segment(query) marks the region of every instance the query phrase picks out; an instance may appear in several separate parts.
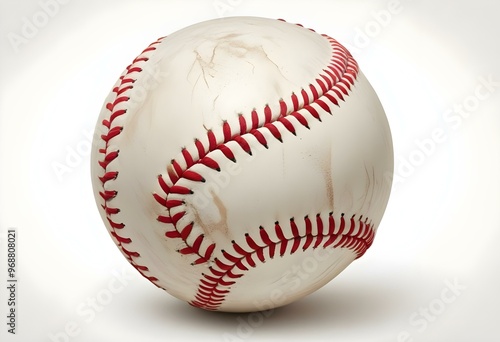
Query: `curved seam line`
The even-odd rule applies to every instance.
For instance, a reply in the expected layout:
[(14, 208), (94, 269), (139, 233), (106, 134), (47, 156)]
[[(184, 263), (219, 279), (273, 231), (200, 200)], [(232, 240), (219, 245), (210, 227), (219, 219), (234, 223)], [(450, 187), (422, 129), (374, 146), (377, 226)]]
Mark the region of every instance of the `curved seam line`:
[(99, 179), (101, 183), (101, 190), (99, 193), (104, 202), (101, 206), (103, 210), (110, 227), (109, 232), (111, 236), (115, 239), (115, 243), (119, 248), (133, 267), (137, 269), (140, 274), (153, 283), (158, 286), (156, 283), (159, 279), (150, 275), (145, 274), (150, 272), (148, 267), (137, 263), (135, 259), (141, 257), (139, 252), (127, 249), (124, 245), (132, 244), (132, 239), (116, 231), (126, 228), (126, 224), (115, 222), (112, 217), (120, 212), (120, 208), (108, 206), (109, 202), (113, 200), (118, 194), (118, 190), (108, 189), (105, 188), (105, 184), (118, 178), (119, 171), (109, 170), (108, 165), (113, 161), (117, 159), (119, 155), (119, 149), (114, 151), (109, 151), (109, 142), (121, 134), (124, 126), (112, 126), (113, 121), (117, 118), (127, 113), (127, 108), (115, 110), (115, 107), (121, 103), (125, 103), (130, 100), (128, 93), (133, 89), (133, 85), (136, 79), (126, 78), (132, 74), (142, 72), (140, 65), (149, 60), (148, 54), (156, 50), (155, 45), (159, 44), (166, 37), (162, 37), (152, 43), (136, 57), (130, 65), (124, 71), (112, 90), (117, 95), (105, 104), (105, 108), (110, 111), (109, 115), (102, 120), (101, 124), (107, 128), (107, 132), (100, 136), (101, 142), (104, 142), (104, 148), (99, 149), (98, 152), (104, 155), (104, 159), (97, 162), (103, 170), (104, 174)]
[[(311, 105), (317, 104), (331, 115), (331, 107), (325, 104), (324, 99), (328, 99), (334, 105), (338, 105), (338, 100), (328, 92), (333, 92), (340, 100), (344, 100), (343, 95), (347, 96), (351, 86), (357, 77), (358, 68), (357, 64), (348, 51), (339, 42), (323, 33), (332, 49), (331, 63), (322, 70), (331, 77), (331, 87), (319, 95), (318, 90), (311, 82), (309, 86), (313, 95), (312, 101), (308, 101), (308, 95), (303, 88), (302, 93), (304, 102), (303, 107), (297, 109), (295, 105), (290, 113), (282, 113), (273, 121), (271, 121), (272, 115), (269, 105), (264, 108), (264, 123), (260, 126), (254, 127), (243, 134), (231, 135), (231, 128), (225, 120), (222, 127), (224, 138), (222, 143), (213, 143), (213, 139), (217, 140), (213, 131), (209, 130), (208, 135), (209, 146), (208, 150), (203, 146), (203, 152), (196, 162), (186, 148), (182, 148), (182, 157), (187, 166), (184, 170), (174, 158), (166, 171), (173, 185), (168, 185), (162, 175), (158, 175), (158, 181), (166, 196), (153, 195), (159, 204), (166, 208), (168, 215), (159, 215), (157, 219), (161, 222), (173, 225), (174, 231), (166, 231), (165, 236), (169, 238), (181, 238), (186, 247), (176, 250), (182, 254), (194, 254), (199, 257), (191, 264), (205, 263), (209, 261), (215, 248), (216, 244), (212, 242), (205, 249), (204, 254), (201, 250), (205, 237), (203, 233), (197, 235), (192, 243), (187, 241), (190, 236), (194, 226), (194, 221), (181, 228), (177, 227), (177, 223), (188, 211), (182, 209), (172, 216), (171, 209), (184, 206), (185, 202), (181, 200), (175, 200), (169, 201), (168, 198), (171, 193), (182, 194), (192, 194), (191, 189), (175, 186), (180, 179), (204, 182), (204, 178), (199, 174), (189, 170), (193, 165), (204, 164), (202, 160), (208, 157), (209, 168), (217, 168), (218, 164), (207, 156), (218, 149), (229, 159), (235, 162), (234, 155), (231, 150), (226, 144), (230, 142), (237, 142), (240, 146), (244, 143), (238, 141), (239, 139), (244, 140), (244, 136), (256, 131), (264, 138), (260, 130), (267, 128), (275, 138), (281, 141), (281, 134), (275, 124), (281, 122), (288, 131), (289, 129), (288, 122), (295, 129), (288, 119), (289, 116), (295, 117), (302, 125), (308, 128), (307, 120), (300, 111), (306, 111), (316, 119), (321, 121), (319, 114)], [(339, 76), (335, 67), (343, 61), (342, 72)], [(240, 134), (242, 130), (242, 120), (246, 124), (247, 119), (240, 115)], [(327, 77), (321, 74), (314, 79), (317, 83), (321, 82), (320, 78)], [(283, 104), (287, 107), (283, 100), (280, 100), (280, 107), (283, 111)], [(293, 104), (296, 94), (292, 94), (291, 99)], [(196, 138), (195, 145), (201, 141)], [(200, 155), (200, 149), (197, 145), (197, 149)], [(251, 115), (258, 113), (254, 110)], [(314, 93), (318, 95), (314, 99)], [(260, 142), (259, 137), (255, 138)], [(171, 192), (173, 188), (176, 192)]]
[[(270, 243), (269, 242), (263, 246), (258, 245), (253, 238), (247, 235), (246, 240), (248, 245), (254, 245), (254, 249), (250, 246), (251, 251), (247, 251), (238, 244), (233, 241), (233, 248), (236, 244), (235, 252), (241, 255), (241, 257), (236, 257), (230, 253), (223, 251), (223, 256), (225, 260), (230, 261), (228, 265), (216, 258), (214, 262), (217, 269), (215, 271), (213, 266), (208, 267), (212, 275), (202, 274), (195, 298), (190, 304), (194, 306), (210, 310), (216, 310), (224, 301), (226, 296), (229, 292), (230, 286), (234, 284), (236, 280), (244, 276), (245, 271), (250, 269), (242, 264), (243, 269), (237, 265), (245, 259), (250, 268), (256, 268), (256, 263), (251, 257), (252, 256), (266, 249), (273, 249), (273, 256), (275, 253), (275, 247), (285, 243), (284, 252), (286, 252), (288, 242), (295, 241), (290, 251), (290, 255), (300, 250), (301, 242), (306, 239), (302, 251), (312, 248), (317, 248), (322, 245), (323, 250), (330, 246), (334, 248), (346, 248), (356, 252), (356, 259), (360, 258), (372, 244), (375, 234), (374, 228), (371, 223), (367, 223), (368, 219), (363, 222), (360, 217), (358, 221), (360, 224), (358, 231), (354, 234), (353, 230), (356, 224), (354, 220), (354, 214), (351, 218), (349, 227), (346, 227), (343, 213), (341, 216), (339, 232), (335, 233), (335, 220), (332, 215), (334, 214), (329, 212), (328, 223), (329, 221), (327, 234), (319, 234), (307, 233), (303, 236), (294, 236), (277, 241), (273, 241), (268, 238), (262, 238), (262, 230), (267, 236), (267, 231), (262, 227), (260, 227), (260, 233), (262, 240), (269, 239)], [(258, 260), (263, 264), (266, 260), (265, 255), (258, 255)], [(278, 227), (282, 235), (282, 229), (277, 221), (274, 227), (278, 236)], [(322, 219), (319, 214), (315, 217), (318, 225), (320, 221), (323, 228), (324, 228)], [(244, 273), (236, 275), (231, 271), (236, 267)], [(305, 219), (307, 224), (312, 225), (310, 220), (306, 215)], [(227, 276), (234, 280), (224, 281), (223, 278)], [(219, 289), (220, 286), (227, 288), (226, 290)], [(253, 265), (247, 259), (249, 255)], [(327, 238), (326, 242), (322, 243), (325, 238)], [(313, 244), (314, 239), (318, 240)]]

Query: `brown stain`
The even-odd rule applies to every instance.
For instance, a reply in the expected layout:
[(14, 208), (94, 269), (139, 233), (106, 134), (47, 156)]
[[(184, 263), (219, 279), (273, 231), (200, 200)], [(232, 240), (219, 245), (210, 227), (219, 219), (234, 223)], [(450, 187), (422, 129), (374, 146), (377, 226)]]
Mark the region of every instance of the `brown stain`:
[(167, 168), (167, 172), (170, 176), (172, 173), (173, 175), (177, 175), (177, 174), (174, 168), (173, 167), (172, 163), (171, 163), (167, 165), (166, 170)]
[(218, 232), (225, 236), (229, 238), (230, 233), (227, 221), (227, 209), (225, 205), (215, 191), (211, 189), (210, 194), (212, 195), (213, 201), (219, 213), (220, 220), (216, 222), (205, 223), (203, 219), (196, 208), (191, 207), (193, 211), (194, 215), (194, 223), (200, 226), (206, 235), (212, 235)]
[(332, 160), (331, 153), (331, 145), (326, 154), (323, 158), (319, 160), (319, 166), (326, 185), (326, 193), (328, 200), (329, 209), (334, 210), (334, 195), (331, 160)]

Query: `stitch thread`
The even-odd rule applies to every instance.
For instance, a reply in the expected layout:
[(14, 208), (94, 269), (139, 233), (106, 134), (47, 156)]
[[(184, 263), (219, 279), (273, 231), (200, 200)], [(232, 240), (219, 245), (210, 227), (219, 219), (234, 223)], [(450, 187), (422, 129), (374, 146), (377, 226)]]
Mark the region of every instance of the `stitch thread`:
[(148, 46), (126, 69), (120, 78), (118, 85), (112, 90), (115, 94), (115, 98), (108, 102), (105, 107), (109, 112), (109, 117), (102, 120), (102, 124), (108, 131), (100, 137), (104, 143), (104, 147), (99, 149), (99, 153), (103, 157), (98, 162), (103, 171), (103, 175), (98, 177), (101, 183), (102, 188), (99, 194), (103, 201), (101, 206), (104, 211), (110, 227), (110, 233), (119, 248), (131, 264), (135, 268), (147, 279), (153, 283), (157, 283), (158, 279), (150, 274), (148, 267), (140, 264), (135, 260), (141, 257), (139, 252), (129, 249), (132, 239), (124, 235), (125, 224), (120, 222), (115, 221), (114, 216), (120, 212), (119, 208), (114, 207), (112, 201), (118, 195), (118, 191), (106, 187), (119, 177), (119, 171), (109, 169), (108, 165), (119, 157), (120, 150), (111, 150), (110, 145), (110, 141), (119, 136), (123, 129), (123, 126), (113, 125), (115, 119), (127, 113), (127, 109), (123, 108), (118, 108), (121, 104), (125, 104), (130, 99), (129, 92), (133, 89), (133, 85), (136, 79), (134, 77), (142, 72), (141, 65), (149, 60), (148, 54), (156, 50), (156, 45), (160, 43), (164, 37), (162, 37)]
[[(320, 213), (316, 215), (315, 220), (311, 220), (308, 216), (304, 216), (305, 230), (305, 235), (300, 235), (294, 218), (290, 219), (288, 228), (292, 233), (292, 237), (286, 239), (282, 225), (275, 221), (274, 230), (278, 240), (271, 239), (266, 228), (259, 226), (259, 239), (245, 233), (245, 246), (232, 240), (232, 252), (221, 250), (222, 258), (215, 258), (213, 265), (209, 267), (209, 273), (203, 273), (195, 298), (190, 304), (207, 310), (217, 310), (230, 292), (231, 285), (235, 284), (236, 280), (244, 276), (245, 271), (256, 267), (258, 262), (264, 263), (267, 258), (272, 259), (276, 256), (283, 257), (287, 252), (291, 255), (300, 250), (305, 251), (311, 248), (348, 248), (356, 253), (356, 259), (361, 257), (372, 244), (375, 233), (371, 223), (366, 217), (363, 222), (361, 215), (356, 222), (354, 214), (350, 219), (347, 228), (343, 213), (341, 214), (340, 222), (337, 226), (331, 211), (325, 225)], [(317, 233), (313, 233), (313, 226), (314, 222)]]

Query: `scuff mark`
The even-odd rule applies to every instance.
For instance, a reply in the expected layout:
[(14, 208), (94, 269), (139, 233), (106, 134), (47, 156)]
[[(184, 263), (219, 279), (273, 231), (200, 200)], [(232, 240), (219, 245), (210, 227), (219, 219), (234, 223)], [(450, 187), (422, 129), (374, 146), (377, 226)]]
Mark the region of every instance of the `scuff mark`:
[(364, 163), (364, 165), (366, 177), (367, 183), (366, 181), (364, 192), (365, 192), (364, 196), (360, 196), (364, 199), (361, 205), (361, 208), (364, 208), (366, 202), (368, 201), (367, 206), (367, 211), (371, 206), (375, 190), (374, 187), (375, 173), (375, 169), (373, 165), (372, 164), (371, 172), (371, 176), (366, 163)]
[(219, 220), (211, 222), (206, 222), (195, 207), (192, 207), (193, 212), (194, 216), (194, 222), (201, 227), (205, 234), (213, 236), (214, 234), (218, 232), (229, 239), (232, 239), (230, 231), (228, 226), (227, 219), (227, 208), (223, 202), (213, 189), (209, 189), (213, 199), (213, 203), (217, 209), (219, 216)]

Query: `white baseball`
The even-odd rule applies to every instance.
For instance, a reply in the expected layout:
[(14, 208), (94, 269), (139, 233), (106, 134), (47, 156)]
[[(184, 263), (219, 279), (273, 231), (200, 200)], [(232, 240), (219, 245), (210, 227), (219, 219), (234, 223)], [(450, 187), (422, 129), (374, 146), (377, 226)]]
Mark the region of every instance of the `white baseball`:
[(334, 39), (297, 25), (278, 20), (250, 17), (234, 17), (207, 21), (180, 30), (151, 44), (126, 69), (107, 98), (97, 123), (91, 164), (93, 186), (100, 213), (113, 240), (131, 264), (146, 278), (172, 295), (202, 309), (238, 312), (264, 310), (288, 304), (322, 287), (370, 247), (388, 201), (391, 185), (385, 176), (393, 171), (393, 154), (390, 130), (384, 111), (374, 91), (348, 51)]

